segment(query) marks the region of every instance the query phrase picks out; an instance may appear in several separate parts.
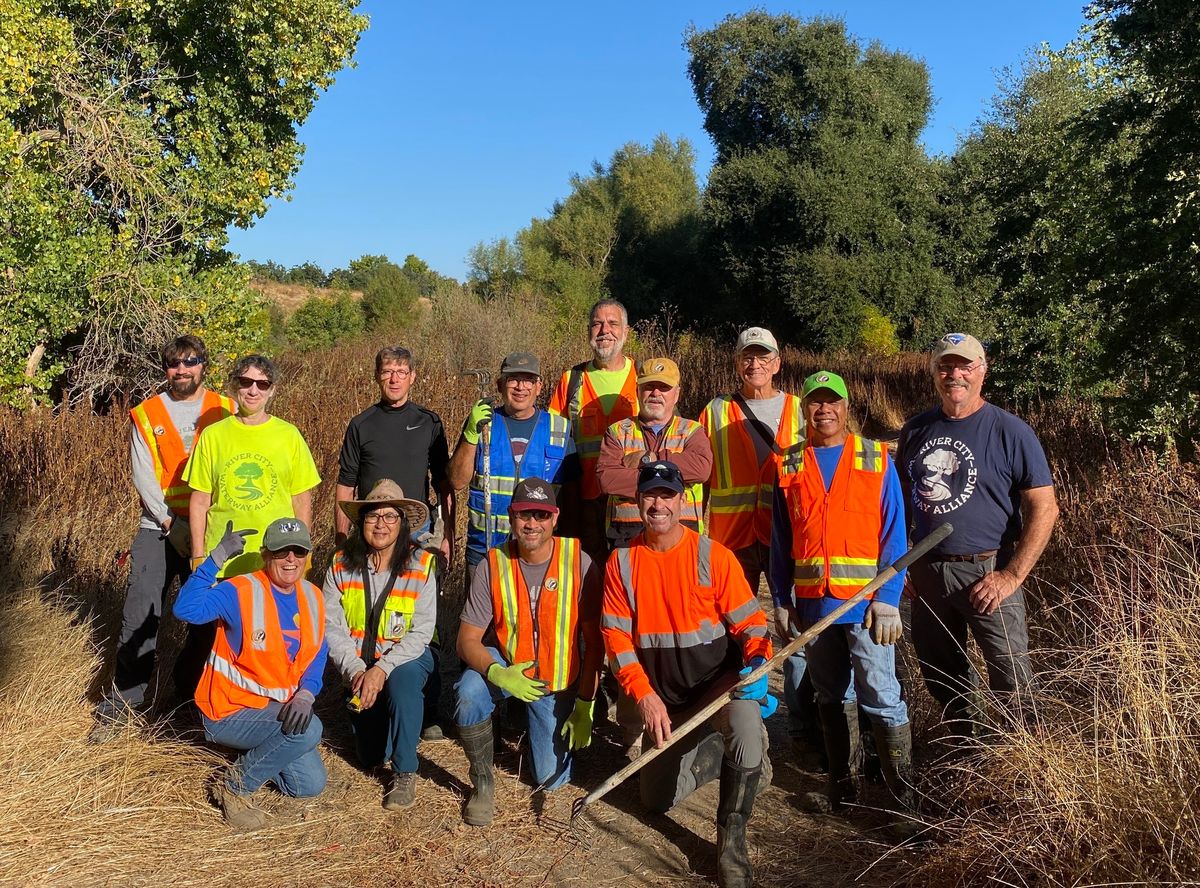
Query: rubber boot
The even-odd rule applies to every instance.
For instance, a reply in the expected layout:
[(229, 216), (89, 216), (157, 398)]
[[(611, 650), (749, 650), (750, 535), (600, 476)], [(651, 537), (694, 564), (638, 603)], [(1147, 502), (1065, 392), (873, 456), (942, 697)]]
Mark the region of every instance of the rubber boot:
[(874, 726), (874, 734), (880, 749), (880, 762), (885, 782), (896, 803), (892, 810), (897, 816), (892, 825), (891, 832), (897, 838), (903, 840), (912, 839), (924, 829), (914, 818), (916, 807), (912, 761), (911, 725), (906, 723), (897, 727)]
[(476, 724), (459, 728), (459, 737), (469, 763), (469, 774), (473, 788), (464, 808), (463, 819), (466, 824), (473, 826), (488, 826), (494, 817), (494, 773), (493, 769), (494, 745), (492, 722), (490, 718)]
[(821, 813), (841, 811), (845, 805), (857, 803), (857, 773), (861, 752), (857, 702), (839, 703), (822, 703), (818, 705), (828, 760), (828, 774), (827, 791), (823, 799), (816, 793), (807, 794), (803, 804), (808, 810)]
[(726, 760), (722, 763), (717, 814), (717, 861), (718, 883), (721, 888), (751, 888), (753, 881), (746, 840), (746, 829), (759, 787), (761, 767), (747, 769)]

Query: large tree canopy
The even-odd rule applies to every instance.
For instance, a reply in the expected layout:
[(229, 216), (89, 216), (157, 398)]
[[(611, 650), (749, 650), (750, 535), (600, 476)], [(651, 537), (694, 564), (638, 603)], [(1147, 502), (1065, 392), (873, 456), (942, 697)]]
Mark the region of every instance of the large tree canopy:
[(973, 282), (961, 280), (950, 270), (954, 227), (943, 220), (941, 170), (917, 142), (932, 103), (924, 63), (874, 44), (864, 48), (847, 35), (843, 22), (754, 12), (728, 18), (711, 30), (688, 33), (689, 75), (718, 155), (705, 196), (706, 247), (740, 316), (773, 324), (796, 339), (817, 348), (861, 343), (866, 330), (877, 329), (880, 316), (890, 319), (903, 342), (922, 347), (948, 326), (979, 327), (978, 293)]
[(77, 391), (132, 385), (145, 376), (154, 347), (181, 328), (207, 333), (216, 354), (231, 354), (257, 341), (263, 318), (242, 274), (223, 251), (227, 225), (248, 225), (265, 211), (267, 198), (287, 192), (303, 151), (295, 133), (319, 94), (349, 60), (366, 20), (352, 12), (358, 0), (224, 0), (0, 0), (0, 232), (0, 398), (17, 403), (43, 397), (69, 367), (68, 383)]

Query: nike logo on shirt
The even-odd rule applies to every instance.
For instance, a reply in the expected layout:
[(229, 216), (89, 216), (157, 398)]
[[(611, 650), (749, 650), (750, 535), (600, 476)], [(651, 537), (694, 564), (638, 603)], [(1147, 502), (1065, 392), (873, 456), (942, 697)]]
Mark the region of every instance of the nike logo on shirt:
[(406, 425), (406, 430), (414, 430), (421, 427), (424, 423), (419, 423), (415, 425)]

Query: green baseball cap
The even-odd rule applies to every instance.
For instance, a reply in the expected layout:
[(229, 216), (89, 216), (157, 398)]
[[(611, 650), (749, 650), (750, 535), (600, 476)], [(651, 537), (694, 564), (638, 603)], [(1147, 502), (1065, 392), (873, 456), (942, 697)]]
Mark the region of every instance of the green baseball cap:
[(828, 389), (844, 399), (849, 400), (848, 391), (846, 384), (842, 377), (829, 371), (821, 370), (807, 377), (802, 384), (802, 399), (805, 399), (814, 392), (820, 389)]

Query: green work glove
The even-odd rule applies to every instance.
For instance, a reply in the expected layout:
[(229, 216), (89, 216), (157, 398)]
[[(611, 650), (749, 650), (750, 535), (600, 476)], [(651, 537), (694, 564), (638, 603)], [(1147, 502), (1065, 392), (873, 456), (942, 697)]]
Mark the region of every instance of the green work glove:
[(478, 444), (482, 428), (493, 420), (494, 409), (490, 401), (486, 399), (481, 399), (473, 405), (467, 421), (463, 431), (463, 437), (470, 444), (474, 445)]
[(577, 698), (573, 711), (566, 721), (560, 733), (562, 737), (566, 738), (569, 749), (573, 751), (585, 748), (590, 745), (592, 737), (594, 701)]
[(533, 665), (533, 660), (504, 667), (494, 662), (487, 670), (487, 679), (513, 697), (527, 703), (536, 701), (545, 695), (545, 684), (540, 680), (531, 678), (525, 675), (525, 670)]
[(862, 628), (870, 630), (872, 639), (877, 645), (891, 645), (900, 640), (903, 630), (899, 609), (880, 601), (872, 601), (868, 606)]

